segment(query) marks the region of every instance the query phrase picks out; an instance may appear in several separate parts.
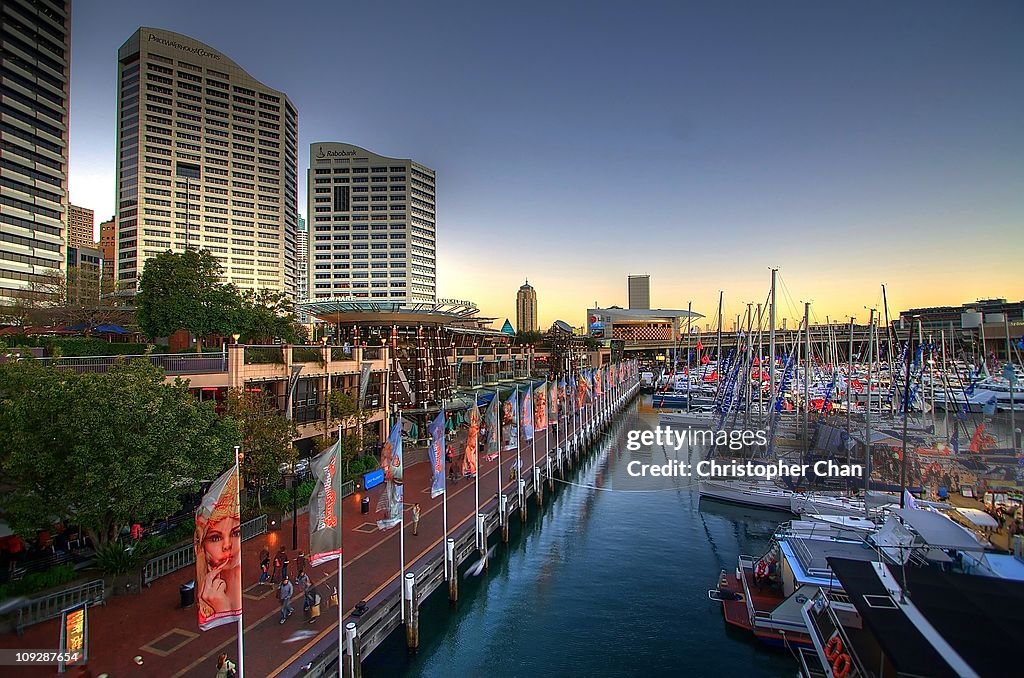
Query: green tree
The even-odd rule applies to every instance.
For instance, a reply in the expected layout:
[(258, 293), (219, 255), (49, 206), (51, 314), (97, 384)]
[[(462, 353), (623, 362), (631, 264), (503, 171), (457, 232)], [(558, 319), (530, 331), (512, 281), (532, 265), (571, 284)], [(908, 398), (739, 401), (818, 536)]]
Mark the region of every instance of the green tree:
[(200, 480), (213, 479), (232, 464), (232, 449), (240, 437), (232, 420), (217, 417), (211, 405), (199, 403), (181, 380), (165, 384), (163, 372), (144, 360), (117, 364), (106, 373), (76, 374), (25, 360), (0, 366), (0, 464), (9, 488), (0, 498), (0, 505), (14, 530), (25, 535), (49, 524), (55, 516), (82, 527), (98, 548), (116, 539), (122, 527), (134, 521), (167, 515), (181, 508), (181, 495), (200, 490)]
[(340, 389), (332, 390), (328, 398), (328, 415), (327, 420), (328, 436), (333, 428), (341, 431), (340, 455), (345, 462), (345, 475), (348, 476), (351, 461), (360, 455), (366, 447), (376, 441), (376, 436), (368, 433), (366, 427), (369, 419), (372, 414), (369, 410), (362, 408), (356, 397)]
[(136, 316), (139, 327), (150, 337), (167, 336), (180, 329), (185, 329), (197, 336), (197, 342), (204, 336), (212, 334), (230, 335), (235, 326), (236, 318), (241, 302), (237, 291), (233, 285), (221, 282), (222, 268), (216, 258), (207, 250), (188, 250), (178, 253), (167, 251), (147, 260), (139, 282), (139, 292), (136, 298)]
[(246, 487), (256, 492), (258, 506), (262, 507), (262, 490), (271, 487), (280, 476), (280, 465), (293, 463), (296, 458), (296, 451), (292, 443), (296, 433), (292, 422), (279, 412), (262, 393), (248, 392), (233, 389), (228, 395), (226, 413), (236, 421), (241, 433), (241, 443), (244, 460), (241, 469)]
[(256, 292), (248, 290), (241, 297), (235, 314), (234, 325), (235, 331), (240, 334), (241, 341), (248, 343), (269, 343), (279, 339), (289, 343), (296, 343), (300, 339), (297, 329), (297, 322), (293, 306), (283, 293), (267, 290)]

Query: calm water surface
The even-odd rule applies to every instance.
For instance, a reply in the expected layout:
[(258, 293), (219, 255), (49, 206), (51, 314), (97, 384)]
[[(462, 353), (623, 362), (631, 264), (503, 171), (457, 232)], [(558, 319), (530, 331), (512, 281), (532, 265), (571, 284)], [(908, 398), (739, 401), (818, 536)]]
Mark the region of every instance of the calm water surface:
[(538, 515), (531, 499), (529, 522), (522, 528), (514, 515), (511, 544), (498, 544), (488, 573), (478, 577), (461, 576), (459, 608), (450, 610), (444, 586), (421, 606), (421, 648), (414, 658), (406, 655), (404, 633), (395, 631), (364, 663), (364, 676), (466, 676), (607, 675), (793, 676), (798, 668), (788, 652), (763, 648), (748, 635), (725, 627), (719, 606), (706, 597), (722, 569), (734, 570), (739, 553), (759, 555), (765, 551), (773, 530), (788, 516), (700, 500), (694, 480), (685, 478), (648, 480), (630, 478), (625, 467), (632, 458), (649, 463), (684, 457), (703, 458), (703, 450), (647, 448), (632, 452), (626, 449), (626, 430), (655, 428), (658, 416), (633, 404), (590, 456), (567, 475), (573, 485), (557, 483), (554, 499), (546, 492), (546, 505)]

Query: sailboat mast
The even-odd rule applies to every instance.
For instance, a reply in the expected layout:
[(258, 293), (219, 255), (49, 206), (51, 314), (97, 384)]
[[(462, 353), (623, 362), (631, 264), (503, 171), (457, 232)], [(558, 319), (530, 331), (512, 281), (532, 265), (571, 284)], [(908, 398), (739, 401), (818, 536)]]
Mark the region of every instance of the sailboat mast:
[(771, 268), (771, 283), (769, 309), (769, 364), (770, 394), (769, 403), (775, 396), (775, 375), (776, 345), (775, 327), (776, 323), (776, 279), (777, 269)]
[(809, 412), (810, 404), (809, 393), (811, 369), (811, 347), (809, 317), (809, 302), (805, 302), (804, 326), (805, 328), (805, 349), (804, 372), (804, 448), (805, 460), (809, 452)]
[(1009, 388), (1010, 404), (1009, 410), (1010, 414), (1010, 424), (1011, 446), (1015, 454), (1017, 450), (1017, 440), (1015, 420), (1015, 388), (1016, 372), (1013, 361), (1013, 349), (1010, 337), (1008, 321), (1008, 314), (1004, 313), (1004, 328), (1007, 352), (1007, 363)]
[(906, 509), (907, 467), (908, 461), (907, 438), (908, 421), (910, 402), (911, 369), (912, 355), (912, 328), (908, 328), (907, 346), (905, 366), (905, 389), (903, 397), (902, 454), (900, 468), (900, 484), (901, 488), (900, 507)]
[(721, 370), (722, 364), (722, 309), (724, 292), (720, 290), (718, 309), (717, 343), (716, 350), (716, 360), (717, 370)]
[(870, 309), (868, 332), (869, 337), (868, 356), (867, 392), (866, 423), (865, 479), (865, 508), (868, 506), (867, 495), (870, 489), (871, 465), (872, 467), (871, 423), (872, 369), (873, 365), (872, 356), (872, 352), (874, 348), (874, 319), (875, 309)]
[(854, 325), (855, 317), (850, 317), (848, 352), (848, 365), (846, 382), (847, 400), (847, 432), (849, 433), (851, 429), (851, 388), (853, 376), (853, 353)]
[(686, 400), (687, 405), (686, 408), (688, 413), (690, 410), (690, 401), (692, 389), (690, 383), (690, 341), (692, 318), (692, 301), (689, 300), (687, 310), (687, 330), (686, 353), (686, 385), (687, 383)]

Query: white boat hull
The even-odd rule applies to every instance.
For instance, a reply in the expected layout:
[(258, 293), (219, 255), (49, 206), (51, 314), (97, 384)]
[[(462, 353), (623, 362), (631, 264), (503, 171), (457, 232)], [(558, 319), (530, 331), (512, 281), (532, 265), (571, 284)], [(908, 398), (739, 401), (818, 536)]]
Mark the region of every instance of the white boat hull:
[(779, 488), (772, 484), (746, 481), (712, 480), (701, 480), (699, 484), (699, 492), (701, 497), (766, 509), (792, 513), (791, 507), (793, 492)]

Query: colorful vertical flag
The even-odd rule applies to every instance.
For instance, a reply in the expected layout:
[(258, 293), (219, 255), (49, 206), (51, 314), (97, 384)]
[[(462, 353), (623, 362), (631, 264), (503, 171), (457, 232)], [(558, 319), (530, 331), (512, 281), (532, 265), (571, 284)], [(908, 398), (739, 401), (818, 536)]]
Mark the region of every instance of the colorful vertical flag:
[(593, 379), (593, 389), (594, 397), (597, 398), (601, 397), (603, 393), (603, 373), (601, 368), (598, 368), (594, 374)]
[(524, 439), (528, 440), (532, 440), (534, 436), (534, 414), (533, 401), (530, 387), (526, 387), (522, 395), (520, 409), (520, 415), (519, 419), (520, 425)]
[(428, 426), (428, 432), (430, 437), (429, 452), (432, 473), (431, 498), (435, 498), (445, 492), (446, 488), (445, 484), (446, 478), (444, 470), (445, 452), (445, 434), (446, 418), (443, 408)]
[[(558, 388), (558, 400), (561, 404), (562, 407), (568, 410), (569, 401), (568, 400), (567, 381), (564, 375), (559, 379)], [(571, 385), (571, 378), (569, 382)]]
[(534, 391), (533, 395), (534, 417), (534, 428), (537, 432), (546, 430), (548, 421), (548, 411), (549, 407), (548, 402), (547, 381), (540, 384)]
[(311, 566), (317, 566), (328, 561), (336, 560), (342, 554), (342, 505), (340, 492), (342, 483), (342, 473), (340, 473), (339, 442), (324, 451), (311, 462), (311, 468), (316, 480), (310, 499), (308, 510), (310, 531), (310, 551), (309, 562)]
[(469, 414), (469, 424), (463, 464), (463, 475), (470, 478), (475, 476), (477, 472), (477, 455), (479, 447), (479, 439), (481, 423), (480, 420), (480, 413), (478, 405), (475, 403)]
[(204, 497), (197, 511), (195, 522), (196, 599), (198, 603), (198, 622), (200, 630), (204, 631), (226, 624), (237, 622), (242, 614), (240, 515), (237, 467), (233, 466), (214, 482)]
[(381, 496), (377, 506), (377, 512), (387, 511), (387, 518), (377, 521), (378, 529), (385, 530), (396, 526), (401, 522), (404, 498), (403, 483), (403, 468), (402, 422), (400, 416), (394, 425), (382, 450), (380, 462), (385, 475), (385, 489)]
[(505, 450), (514, 450), (518, 449), (518, 436), (519, 436), (517, 411), (518, 407), (518, 391), (516, 390), (505, 402), (502, 407), (502, 434)]
[(498, 452), (500, 426), (499, 411), (500, 398), (497, 390), (495, 394), (487, 408), (484, 418), (484, 425), (487, 431), (485, 451), (490, 455)]
[(579, 373), (577, 376), (575, 388), (576, 402), (576, 409), (579, 411), (588, 400), (587, 387), (588, 380), (585, 373)]
[(559, 414), (560, 403), (559, 401), (562, 396), (559, 391), (557, 382), (552, 381), (549, 386), (549, 401), (550, 407), (549, 418), (557, 422)]

